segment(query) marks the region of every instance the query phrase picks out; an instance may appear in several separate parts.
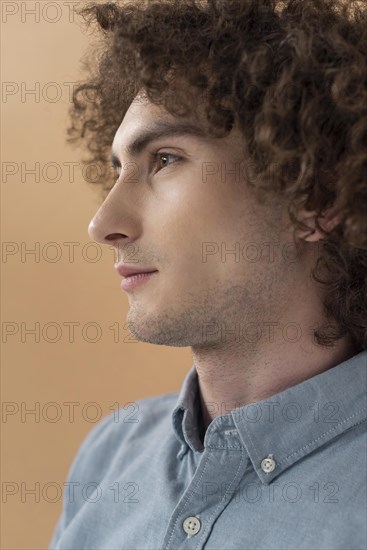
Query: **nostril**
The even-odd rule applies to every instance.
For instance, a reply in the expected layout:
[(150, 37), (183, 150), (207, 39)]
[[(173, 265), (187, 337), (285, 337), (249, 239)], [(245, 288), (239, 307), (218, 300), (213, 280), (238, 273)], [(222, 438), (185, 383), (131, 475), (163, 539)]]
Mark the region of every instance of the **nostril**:
[(124, 237), (126, 236), (119, 233), (114, 233), (116, 234), (111, 234), (105, 237), (105, 240), (110, 241), (115, 241)]

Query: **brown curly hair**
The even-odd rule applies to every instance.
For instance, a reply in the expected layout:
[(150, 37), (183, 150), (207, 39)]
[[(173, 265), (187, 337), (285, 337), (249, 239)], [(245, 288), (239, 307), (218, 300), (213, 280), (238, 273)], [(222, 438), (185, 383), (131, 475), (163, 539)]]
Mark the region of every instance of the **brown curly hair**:
[[(94, 183), (102, 184), (104, 198), (113, 179), (110, 156), (113, 138), (129, 106), (138, 93), (143, 90), (150, 101), (163, 106), (174, 116), (192, 115), (199, 103), (203, 104), (212, 136), (225, 137), (237, 121), (256, 172), (256, 179), (249, 182), (258, 193), (273, 192), (287, 200), (288, 211), (294, 228), (310, 229), (296, 218), (300, 209), (316, 210), (316, 227), (323, 231), (322, 252), (310, 275), (325, 287), (324, 310), (329, 323), (315, 329), (314, 336), (319, 345), (330, 346), (347, 334), (358, 351), (367, 350), (367, 2), (359, 0), (132, 0), (105, 3), (91, 2), (78, 11), (88, 28), (95, 22), (100, 32), (97, 41), (82, 61), (89, 76), (74, 89), (70, 111), (71, 125), (68, 129), (68, 143), (84, 143), (89, 156), (83, 163), (94, 163), (101, 168)], [(336, 208), (341, 222), (328, 233), (319, 224), (319, 219), (328, 207)]]

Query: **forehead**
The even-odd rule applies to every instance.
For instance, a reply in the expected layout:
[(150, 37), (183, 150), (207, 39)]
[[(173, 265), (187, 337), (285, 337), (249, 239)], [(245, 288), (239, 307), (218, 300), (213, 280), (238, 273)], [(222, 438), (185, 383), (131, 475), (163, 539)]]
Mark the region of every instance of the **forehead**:
[(176, 118), (169, 114), (162, 106), (152, 103), (144, 94), (140, 94), (136, 96), (126, 112), (121, 124), (126, 128), (133, 124), (137, 124), (141, 122), (147, 122), (148, 124), (152, 121), (157, 119), (157, 117), (161, 118), (163, 116), (168, 118), (171, 120)]
[(204, 117), (202, 114), (194, 116), (177, 117), (168, 112), (163, 106), (152, 103), (143, 93), (139, 93), (134, 99), (126, 112), (124, 117), (115, 135), (113, 143), (113, 150), (121, 150), (125, 148), (126, 144), (130, 142), (134, 136), (143, 131), (148, 130), (154, 126), (154, 123), (167, 123), (171, 125), (177, 125), (182, 122), (202, 127), (204, 131), (208, 128)]
[(126, 112), (124, 117), (115, 135), (113, 146), (116, 150), (120, 150), (135, 133), (137, 129), (144, 129), (149, 127), (155, 120), (164, 118), (165, 119), (174, 120), (174, 118), (161, 107), (154, 104), (144, 97), (142, 96), (137, 96), (131, 104)]
[(135, 155), (141, 148), (135, 149), (135, 142), (144, 136), (154, 134), (155, 139), (170, 135), (189, 135), (202, 138), (202, 144), (223, 153), (226, 151), (229, 156), (237, 156), (239, 160), (243, 160), (244, 153), (246, 157), (244, 137), (235, 124), (228, 136), (222, 138), (214, 137), (210, 134), (208, 121), (203, 106), (199, 104), (195, 105), (194, 112), (185, 116), (175, 116), (168, 112), (164, 106), (152, 103), (142, 92), (136, 96), (126, 112), (124, 117), (114, 137), (112, 148), (113, 157), (117, 157), (119, 152), (125, 151), (127, 155)]

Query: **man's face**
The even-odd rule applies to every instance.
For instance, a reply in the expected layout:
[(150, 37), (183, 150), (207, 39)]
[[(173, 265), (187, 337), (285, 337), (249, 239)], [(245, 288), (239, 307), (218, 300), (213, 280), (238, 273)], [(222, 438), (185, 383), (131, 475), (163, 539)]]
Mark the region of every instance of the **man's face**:
[[(274, 201), (263, 206), (258, 203), (246, 181), (252, 174), (251, 167), (244, 157), (242, 136), (236, 128), (225, 139), (211, 138), (203, 139), (193, 135), (162, 136), (149, 143), (135, 156), (129, 156), (126, 148), (140, 134), (163, 122), (178, 124), (183, 122), (160, 107), (137, 98), (131, 105), (115, 135), (112, 150), (122, 166), (118, 180), (90, 224), (89, 233), (93, 240), (118, 248), (118, 260), (134, 267), (147, 266), (157, 269), (158, 273), (136, 288), (126, 291), (130, 305), (127, 320), (130, 332), (139, 340), (169, 346), (213, 347), (233, 341), (233, 336), (224, 332), (242, 327), (241, 343), (245, 336), (254, 343), (260, 324), (265, 336), (263, 323), (276, 322), (287, 306), (289, 289), (296, 284), (301, 262), (291, 262), (295, 249), (290, 250), (291, 236), (283, 228), (284, 210)], [(203, 119), (185, 121), (204, 125)], [(155, 160), (151, 160), (151, 155), (158, 152), (162, 155)]]

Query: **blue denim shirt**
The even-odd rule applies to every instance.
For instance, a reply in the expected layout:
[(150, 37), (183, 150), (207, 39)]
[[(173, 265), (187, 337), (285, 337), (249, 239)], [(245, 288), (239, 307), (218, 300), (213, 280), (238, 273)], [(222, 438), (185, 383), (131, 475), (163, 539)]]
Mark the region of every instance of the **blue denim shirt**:
[(199, 395), (197, 374), (194, 365), (186, 376), (179, 394), (173, 393), (136, 401), (136, 412), (122, 409), (106, 417), (89, 432), (72, 464), (64, 493), (63, 510), (52, 539), (49, 549), (166, 550), (170, 549), (243, 550), (327, 549), (362, 550), (366, 549), (366, 385), (367, 351), (363, 351), (341, 364), (261, 401), (227, 411), (217, 404), (219, 414), (207, 428), (203, 445), (198, 434)]

